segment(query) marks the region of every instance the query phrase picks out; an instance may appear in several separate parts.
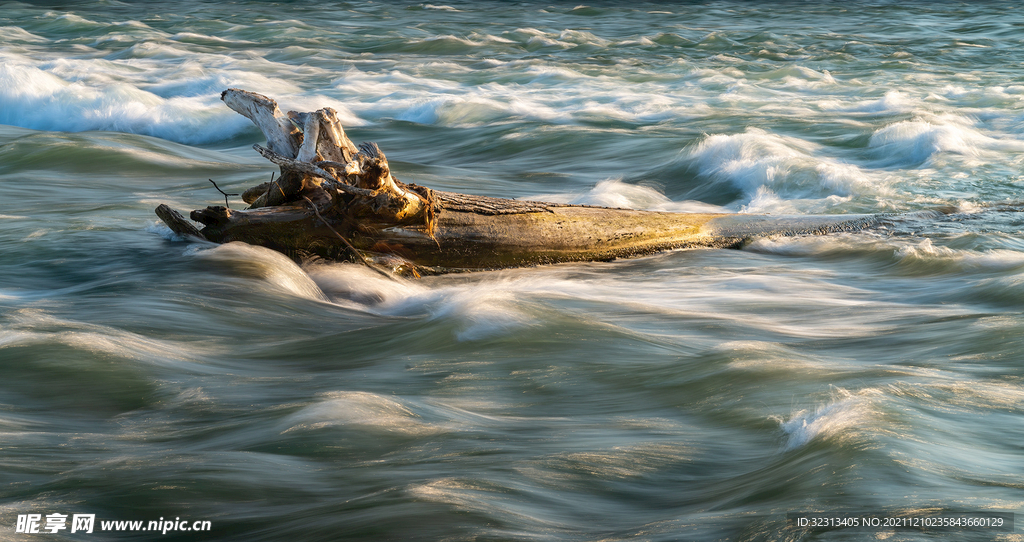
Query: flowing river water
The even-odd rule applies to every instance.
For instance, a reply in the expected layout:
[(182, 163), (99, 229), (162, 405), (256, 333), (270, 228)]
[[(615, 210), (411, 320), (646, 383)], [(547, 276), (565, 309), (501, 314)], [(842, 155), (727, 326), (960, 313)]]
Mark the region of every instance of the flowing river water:
[[(0, 24), (0, 538), (12, 540), (710, 540), (1021, 540), (1019, 533), (986, 530), (806, 529), (786, 517), (795, 512), (913, 517), (1024, 510), (1024, 213), (1024, 13), (1009, 2), (762, 2), (652, 3), (474, 2), (101, 2), (3, 3)], [(354, 264), (299, 265), (279, 254), (254, 246), (197, 244), (175, 237), (152, 213), (160, 202), (185, 212), (224, 201), (207, 179), (234, 193), (269, 179), (275, 168), (250, 149), (263, 136), (218, 99), (231, 86), (275, 97), (286, 111), (335, 107), (353, 141), (377, 141), (400, 179), (438, 189), (496, 196), (672, 211), (805, 214), (899, 213), (891, 224), (859, 233), (758, 239), (739, 250), (679, 250), (641, 258), (389, 281)], [(157, 533), (102, 521), (209, 520), (212, 530)], [(68, 528), (36, 535), (17, 532), (30, 514), (68, 514)], [(95, 514), (95, 533), (70, 533), (73, 514)]]

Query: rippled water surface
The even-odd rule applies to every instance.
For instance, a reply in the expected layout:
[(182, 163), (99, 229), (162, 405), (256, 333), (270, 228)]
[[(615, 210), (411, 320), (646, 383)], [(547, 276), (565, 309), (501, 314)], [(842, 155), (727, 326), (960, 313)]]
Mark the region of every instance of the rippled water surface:
[[(739, 2), (622, 4), (522, 3), (126, 3), (2, 3), (0, 18), (0, 534), (3, 539), (462, 540), (1020, 540), (1020, 534), (956, 530), (807, 531), (785, 521), (792, 512), (903, 514), (1023, 511), (1024, 185), (1024, 15), (1013, 3), (837, 2), (828, 4)], [(254, 246), (193, 244), (175, 237), (152, 213), (160, 202), (184, 211), (224, 202), (207, 179), (234, 193), (268, 179), (274, 168), (249, 148), (263, 136), (218, 99), (231, 86), (275, 96), (285, 110), (335, 107), (353, 140), (379, 142), (401, 179), (443, 190), (655, 210), (789, 214), (898, 213), (890, 224), (861, 233), (756, 239), (741, 250), (671, 251), (646, 258), (389, 281), (352, 264), (297, 265), (280, 254)], [(19, 514), (97, 514), (96, 533), (16, 534)], [(157, 520), (210, 520), (212, 532), (101, 532), (100, 520)]]

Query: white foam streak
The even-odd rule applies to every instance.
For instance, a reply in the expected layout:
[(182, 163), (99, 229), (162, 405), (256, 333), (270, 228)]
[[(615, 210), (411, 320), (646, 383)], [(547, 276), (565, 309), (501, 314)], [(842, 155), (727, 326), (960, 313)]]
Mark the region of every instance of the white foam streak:
[(926, 163), (938, 154), (957, 154), (969, 158), (980, 158), (993, 152), (1024, 152), (1024, 141), (1004, 139), (997, 139), (984, 135), (972, 126), (973, 122), (965, 117), (954, 115), (942, 115), (929, 120), (920, 119), (896, 122), (879, 129), (871, 136), (870, 146), (878, 155), (882, 165), (893, 166), (910, 166)]
[(97, 86), (84, 82), (70, 82), (37, 67), (5, 61), (0, 66), (0, 99), (5, 105), (0, 111), (0, 123), (40, 130), (67, 131), (105, 130), (145, 134), (190, 143), (218, 140), (248, 128), (246, 119), (223, 109), (218, 96), (164, 98), (126, 83), (113, 83)]
[(875, 416), (875, 403), (882, 392), (871, 387), (852, 393), (840, 388), (834, 388), (832, 401), (818, 407), (812, 412), (808, 410), (800, 410), (791, 415), (788, 420), (774, 418), (788, 437), (787, 448), (792, 449), (806, 445), (816, 439), (832, 439), (842, 441), (852, 438), (857, 434), (869, 429)]
[(884, 327), (876, 322), (845, 322), (841, 328), (809, 322), (799, 316), (781, 322), (776, 315), (752, 316), (747, 307), (777, 306), (781, 297), (814, 311), (860, 304), (860, 291), (818, 281), (808, 281), (807, 276), (746, 275), (741, 277), (730, 274), (701, 278), (695, 283), (686, 260), (664, 255), (658, 256), (667, 267), (645, 278), (624, 281), (603, 272), (620, 273), (607, 264), (569, 265), (539, 269), (476, 274), (472, 277), (446, 277), (421, 281), (390, 281), (352, 264), (313, 266), (308, 271), (328, 296), (337, 304), (378, 316), (412, 318), (430, 321), (444, 334), (457, 341), (472, 341), (514, 336), (527, 333), (553, 318), (569, 317), (564, 310), (555, 308), (564, 298), (602, 306), (596, 319), (569, 311), (572, 318), (599, 325), (617, 321), (622, 311), (671, 315), (683, 318), (732, 320), (735, 314), (742, 314), (742, 325), (795, 337), (870, 336)]
[(304, 408), (286, 419), (283, 423), (288, 427), (281, 432), (306, 431), (335, 427), (353, 428), (385, 433), (394, 433), (413, 436), (427, 435), (443, 432), (443, 428), (422, 421), (409, 407), (399, 400), (367, 392), (342, 391), (325, 394), (322, 400)]
[(739, 188), (749, 191), (753, 191), (760, 186), (773, 183), (781, 169), (785, 167), (786, 161), (794, 161), (814, 152), (814, 145), (802, 140), (771, 134), (761, 128), (748, 127), (744, 133), (731, 135), (712, 135), (701, 141), (691, 153), (691, 157), (696, 160), (704, 174), (726, 178)]
[(193, 32), (180, 32), (168, 37), (171, 39), (177, 41), (223, 44), (233, 44), (237, 45), (244, 44), (252, 44), (253, 42), (246, 40), (231, 40), (215, 36), (205, 34), (201, 34)]
[(910, 112), (918, 105), (919, 100), (913, 99), (904, 93), (896, 90), (892, 90), (885, 93), (883, 97), (878, 99), (857, 101), (851, 105), (838, 100), (823, 100), (818, 104), (821, 109), (828, 111), (834, 111), (850, 113), (891, 114)]
[(556, 118), (558, 115), (549, 109), (528, 104), (516, 99), (505, 102), (483, 97), (444, 97), (425, 100), (400, 113), (396, 118), (400, 120), (422, 124), (438, 124), (448, 126), (471, 126), (489, 123), (514, 115), (542, 120)]
[[(461, 323), (454, 335), (458, 341), (470, 341), (486, 339), (509, 334), (521, 328), (535, 324), (535, 320), (518, 308), (513, 292), (502, 289), (494, 289), (481, 285), (481, 287), (468, 290), (443, 292), (440, 296), (434, 295), (427, 298), (431, 302), (440, 301), (432, 311), (432, 317), (441, 320), (453, 320)], [(415, 300), (414, 303), (418, 304), (423, 301)]]
[(932, 240), (927, 238), (916, 244), (900, 246), (895, 254), (898, 258), (909, 261), (940, 262), (953, 263), (959, 270), (978, 271), (1004, 271), (1016, 269), (1024, 266), (1024, 253), (1014, 250), (998, 249), (981, 252), (957, 249), (935, 245)]
[(379, 306), (390, 306), (401, 303), (407, 299), (425, 294), (428, 290), (422, 283), (395, 278), (394, 280), (382, 276), (362, 265), (345, 263), (328, 265), (314, 265), (307, 268), (307, 272), (320, 288), (336, 302), (342, 303), (351, 302), (351, 306), (366, 309)]
[(238, 242), (232, 242), (210, 248), (200, 245), (194, 245), (187, 250), (185, 254), (207, 260), (227, 264), (238, 274), (247, 278), (262, 280), (268, 291), (286, 292), (290, 295), (318, 301), (327, 301), (327, 297), (305, 271), (285, 255), (270, 249)]
[[(755, 64), (724, 52), (695, 63), (687, 53), (674, 60), (611, 54), (609, 62), (584, 61), (587, 51), (690, 46), (745, 50), (732, 31), (712, 31), (703, 36), (639, 31), (613, 37), (601, 30), (562, 26), (482, 27), (463, 33), (447, 28), (415, 34), (353, 37), (366, 53), (322, 44), (334, 32), (300, 20), (243, 23), (219, 32), (187, 25), (166, 32), (138, 21), (98, 22), (74, 14), (52, 11), (27, 30), (10, 25), (1, 31), (0, 76), (0, 124), (55, 131), (103, 130), (145, 134), (191, 144), (208, 144), (256, 131), (247, 120), (223, 107), (218, 94), (228, 87), (250, 88), (278, 99), (282, 109), (310, 110), (325, 106), (335, 107), (346, 127), (396, 119), (420, 124), (460, 128), (522, 123), (584, 125), (601, 131), (625, 123), (651, 129), (664, 122), (673, 131), (691, 119), (703, 121), (727, 118), (735, 126), (751, 125), (742, 133), (713, 133), (688, 146), (694, 135), (681, 136), (679, 146), (704, 182), (742, 195), (728, 208), (745, 212), (831, 212), (865, 204), (900, 183), (883, 170), (932, 166), (937, 157), (956, 156), (973, 166), (1005, 160), (1000, 154), (1024, 152), (1024, 141), (997, 134), (1020, 131), (1016, 111), (1024, 86), (980, 84), (978, 74), (964, 73), (951, 77), (921, 72), (902, 78), (899, 71), (885, 80), (834, 74), (796, 62)], [(851, 127), (854, 136), (870, 137), (867, 150), (812, 142), (799, 132), (761, 129), (808, 118)], [(644, 195), (594, 191), (582, 199), (588, 203), (672, 211), (712, 210), (690, 202), (646, 201)], [(77, 28), (90, 37), (74, 41), (75, 53), (57, 54), (46, 50), (48, 31), (66, 32)], [(415, 17), (437, 17), (444, 12), (473, 14), (471, 9), (427, 3)], [(761, 58), (800, 59), (800, 50), (782, 51), (767, 42)], [(547, 51), (559, 58), (543, 59), (523, 51)], [(515, 137), (533, 130), (529, 127), (498, 136)], [(281, 48), (278, 38), (296, 38)]]
[(882, 189), (868, 175), (857, 166), (820, 156), (820, 147), (805, 140), (771, 133), (761, 129), (751, 127), (741, 134), (707, 136), (689, 151), (689, 159), (695, 163), (701, 174), (716, 182), (726, 182), (746, 193), (748, 198), (743, 212), (783, 212), (792, 210), (783, 200), (810, 198), (848, 197)]
[(1016, 250), (1000, 249), (979, 250), (957, 249), (935, 244), (932, 239), (912, 240), (861, 235), (833, 235), (826, 237), (783, 237), (758, 239), (744, 249), (752, 251), (790, 256), (826, 257), (832, 255), (876, 254), (885, 257), (902, 266), (912, 266), (923, 265), (932, 272), (1004, 272), (1017, 270), (1024, 266), (1024, 253)]
[(624, 89), (621, 81), (613, 77), (589, 75), (567, 67), (520, 60), (508, 62), (486, 61), (502, 69), (494, 81), (483, 85), (454, 83), (452, 73), (466, 72), (465, 68), (452, 69), (443, 63), (419, 64), (415, 70), (372, 73), (351, 69), (331, 83), (338, 91), (353, 97), (350, 107), (362, 118), (390, 117), (415, 123), (465, 127), (492, 124), (499, 121), (525, 119), (558, 124), (567, 124), (616, 121), (642, 123), (684, 119), (708, 112), (708, 107), (686, 96), (667, 95), (658, 83), (635, 83)]
[(145, 231), (156, 234), (168, 241), (182, 241), (186, 239), (183, 236), (179, 235), (174, 232), (163, 222), (153, 222), (145, 228)]
[(12, 313), (8, 330), (0, 330), (0, 347), (58, 343), (77, 349), (135, 361), (139, 363), (172, 366), (190, 365), (195, 363), (197, 344), (181, 345), (173, 342), (154, 339), (106, 326), (63, 319), (38, 309), (22, 309)]
[(476, 283), (468, 285), (457, 285), (429, 288), (418, 282), (385, 279), (362, 266), (346, 264), (313, 266), (309, 270), (310, 274), (323, 291), (337, 303), (383, 316), (417, 317), (426, 315), (431, 320), (454, 323), (453, 338), (459, 341), (474, 341), (508, 334), (517, 329), (534, 324), (534, 319), (519, 306), (513, 290), (501, 284)]
[(0, 29), (0, 43), (43, 43), (47, 42), (47, 39), (29, 32), (19, 27), (11, 26), (2, 26)]
[(750, 74), (750, 79), (757, 80), (775, 80), (781, 82), (784, 88), (815, 89), (836, 85), (836, 81), (827, 70), (820, 72), (800, 65), (790, 65), (786, 67), (761, 73)]
[(672, 201), (657, 190), (649, 187), (624, 183), (619, 179), (609, 179), (600, 182), (587, 192), (560, 193), (531, 196), (527, 199), (531, 200), (558, 203), (594, 205), (616, 208), (634, 209), (669, 212), (722, 213), (732, 212), (719, 206), (696, 201)]

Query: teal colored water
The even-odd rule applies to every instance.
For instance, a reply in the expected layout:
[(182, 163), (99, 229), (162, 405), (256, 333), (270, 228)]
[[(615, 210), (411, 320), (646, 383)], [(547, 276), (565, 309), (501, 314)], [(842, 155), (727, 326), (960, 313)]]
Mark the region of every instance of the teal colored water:
[[(1024, 17), (1013, 3), (845, 2), (595, 4), (517, 2), (421, 3), (106, 2), (3, 4), (0, 17), (0, 528), (3, 539), (342, 540), (1019, 540), (1020, 534), (957, 530), (807, 531), (785, 520), (793, 512), (904, 514), (1023, 511), (1024, 196)], [(377, 141), (403, 181), (460, 192), (660, 210), (787, 214), (908, 213), (887, 226), (860, 233), (758, 240), (739, 250), (672, 251), (647, 258), (390, 281), (349, 264), (303, 266), (258, 246), (193, 244), (175, 237), (152, 213), (160, 202), (184, 211), (224, 202), (206, 179), (233, 193), (267, 180), (275, 168), (250, 149), (260, 132), (218, 100), (228, 86), (276, 97), (286, 111), (335, 107), (353, 141)], [(19, 514), (97, 514), (96, 533), (16, 533)], [(101, 531), (101, 520), (158, 520), (210, 520), (211, 532)]]

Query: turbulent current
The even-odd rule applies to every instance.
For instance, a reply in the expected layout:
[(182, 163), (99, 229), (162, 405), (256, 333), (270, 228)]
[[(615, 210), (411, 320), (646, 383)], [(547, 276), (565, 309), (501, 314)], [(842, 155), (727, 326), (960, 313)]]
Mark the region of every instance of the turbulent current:
[[(99, 1), (0, 5), (0, 530), (3, 540), (652, 540), (1022, 540), (1009, 530), (800, 524), (798, 515), (868, 518), (973, 517), (1024, 512), (1024, 13), (1014, 3), (844, 2), (573, 3), (553, 2), (120, 2)], [(354, 142), (377, 141), (401, 180), (453, 192), (643, 209), (784, 215), (894, 213), (897, 219), (864, 232), (756, 239), (739, 250), (679, 250), (643, 258), (390, 281), (350, 263), (300, 265), (263, 247), (190, 243), (171, 233), (152, 213), (159, 202), (184, 211), (224, 203), (208, 178), (232, 194), (269, 179), (275, 167), (250, 149), (263, 135), (218, 99), (231, 86), (274, 96), (285, 111), (334, 107)]]

